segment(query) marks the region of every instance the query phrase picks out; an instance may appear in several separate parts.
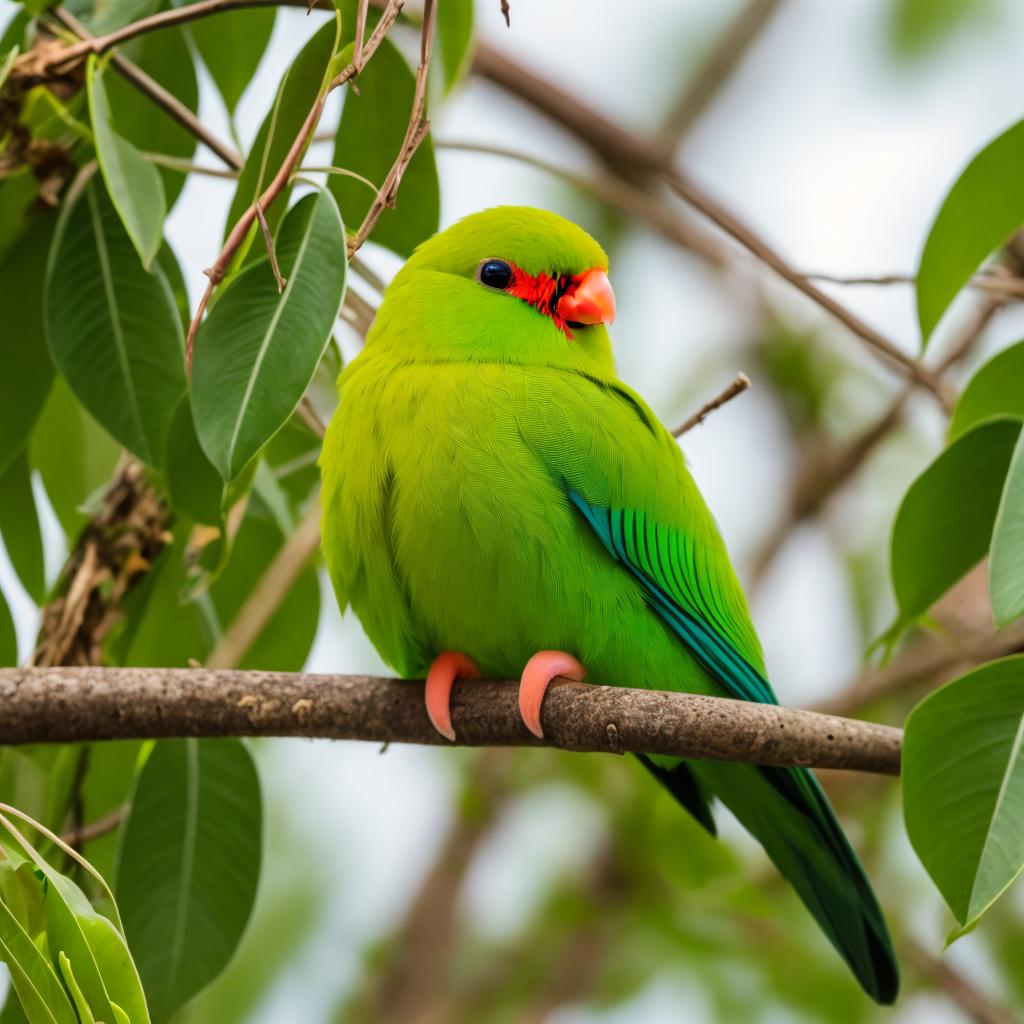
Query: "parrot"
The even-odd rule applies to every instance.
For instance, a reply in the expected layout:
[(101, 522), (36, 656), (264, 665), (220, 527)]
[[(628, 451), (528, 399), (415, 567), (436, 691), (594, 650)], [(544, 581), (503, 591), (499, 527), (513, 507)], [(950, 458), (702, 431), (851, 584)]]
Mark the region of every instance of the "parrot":
[[(455, 679), (519, 678), (519, 709), (526, 726), (540, 738), (545, 687), (556, 677), (777, 703), (744, 595), (714, 519), (689, 471), (679, 444), (637, 392), (618, 378), (608, 330), (616, 311), (605, 252), (583, 229), (554, 213), (528, 207), (500, 206), (464, 217), (419, 245), (387, 286), (363, 347), (339, 374), (337, 402), (322, 447), (322, 547), (341, 610), (351, 606), (383, 660), (404, 678), (426, 678), (426, 710), (436, 730), (454, 741), (449, 697)], [(658, 756), (640, 757), (648, 771), (714, 836), (713, 799), (720, 800), (761, 844), (870, 997), (884, 1005), (896, 1000), (899, 970), (883, 915), (868, 879), (816, 778), (808, 769)]]

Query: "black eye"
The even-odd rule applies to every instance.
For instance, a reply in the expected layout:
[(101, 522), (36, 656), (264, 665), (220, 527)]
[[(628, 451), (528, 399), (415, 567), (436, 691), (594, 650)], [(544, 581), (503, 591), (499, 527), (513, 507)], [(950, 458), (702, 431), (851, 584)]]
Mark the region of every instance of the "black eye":
[(487, 287), (499, 290), (503, 290), (509, 287), (513, 279), (513, 270), (508, 262), (498, 259), (487, 259), (480, 264), (477, 274), (478, 281)]

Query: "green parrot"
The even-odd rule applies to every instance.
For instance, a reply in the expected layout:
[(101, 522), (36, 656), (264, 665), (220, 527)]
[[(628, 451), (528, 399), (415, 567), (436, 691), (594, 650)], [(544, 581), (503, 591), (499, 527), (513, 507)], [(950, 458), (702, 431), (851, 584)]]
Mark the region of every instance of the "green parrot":
[[(426, 705), (435, 728), (454, 739), (448, 699), (454, 678), (521, 678), (520, 709), (528, 728), (542, 736), (541, 705), (548, 681), (559, 675), (605, 684), (641, 685), (776, 704), (748, 609), (714, 520), (687, 469), (680, 447), (639, 395), (617, 378), (606, 325), (615, 315), (606, 254), (588, 234), (558, 215), (526, 207), (500, 207), (467, 217), (419, 246), (387, 288), (363, 350), (339, 376), (340, 403), (327, 431), (322, 452), (324, 553), (341, 608), (351, 605), (383, 659), (404, 677), (427, 677)], [(864, 872), (814, 775), (804, 769), (654, 757), (640, 760), (712, 835), (711, 798), (718, 797), (760, 842), (873, 1000), (891, 1004), (898, 991), (898, 969), (884, 919)]]

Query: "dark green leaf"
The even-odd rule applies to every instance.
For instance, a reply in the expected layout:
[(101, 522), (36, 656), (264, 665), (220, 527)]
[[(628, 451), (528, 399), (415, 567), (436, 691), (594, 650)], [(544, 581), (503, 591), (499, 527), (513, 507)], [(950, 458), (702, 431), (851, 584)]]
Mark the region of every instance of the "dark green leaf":
[(23, 451), (0, 477), (0, 533), (12, 565), (26, 590), (36, 603), (42, 603), (44, 592), (44, 565), (42, 541), (27, 458)]
[(223, 519), (222, 502), (225, 484), (200, 445), (195, 431), (190, 398), (186, 392), (180, 403), (169, 432), (165, 472), (172, 505), (176, 510), (201, 523), (219, 525)]
[(191, 311), (189, 298), (181, 269), (173, 250), (166, 240), (157, 255), (157, 263), (164, 273), (172, 292), (182, 325), (186, 330), (191, 318)]
[[(401, 148), (411, 111), (414, 93), (414, 75), (397, 49), (386, 39), (358, 77), (358, 95), (349, 87), (336, 139), (332, 164), (360, 174), (379, 188), (382, 184)], [(369, 239), (407, 257), (416, 246), (438, 230), (440, 211), (439, 185), (432, 143), (429, 134), (419, 147), (402, 177), (396, 208), (384, 210)], [(352, 230), (358, 229), (376, 195), (365, 184), (349, 176), (331, 175), (329, 186), (337, 201), (344, 221)]]
[(212, 18), (197, 20), (191, 24), (190, 29), (197, 48), (219, 91), (230, 114), (234, 113), (236, 105), (256, 72), (272, 33), (276, 11), (271, 9), (263, 9), (229, 11)]
[(905, 821), (912, 845), (961, 925), (959, 935), (970, 929), (1024, 867), (1024, 657), (1018, 656), (987, 664), (943, 687), (922, 701), (907, 719), (903, 763), (903, 797)]
[(954, 439), (976, 424), (986, 419), (999, 416), (1008, 416), (1024, 419), (1024, 388), (1021, 383), (1024, 379), (1024, 340), (999, 352), (976, 372), (969, 382), (958, 400), (949, 428), (949, 439)]
[(98, 498), (112, 474), (122, 450), (82, 407), (62, 377), (57, 377), (33, 433), (30, 446), (30, 465), (41, 474), (47, 495), (70, 544), (74, 542), (89, 516), (88, 506)]
[[(225, 230), (225, 237), (240, 217), (271, 181), (289, 150), (324, 83), (325, 72), (331, 59), (335, 42), (336, 31), (334, 23), (328, 23), (321, 28), (300, 51), (283, 81), (271, 109), (264, 120), (248, 155), (230, 208)], [(266, 213), (266, 219), (273, 232), (287, 207), (290, 189), (285, 189)]]
[(47, 345), (44, 324), (43, 291), (48, 254), (53, 233), (54, 218), (37, 218), (0, 263), (0, 307), (3, 311), (3, 328), (0, 332), (0, 417), (0, 474), (4, 471), (23, 449), (44, 404), (52, 383), (54, 371)]
[(929, 233), (922, 255), (917, 277), (917, 308), (924, 344), (957, 294), (983, 261), (1006, 241), (1024, 221), (1024, 191), (1020, 179), (1020, 168), (1024, 162), (1024, 124), (1023, 120), (1007, 130), (972, 159), (949, 192)]
[(982, 424), (959, 437), (914, 481), (903, 500), (897, 516), (892, 539), (892, 577), (900, 609), (900, 621), (905, 625), (924, 612), (983, 557), (988, 548), (1011, 454), (1021, 431), (1020, 422), (998, 420)]
[(2, 589), (0, 589), (0, 666), (17, 666), (17, 638), (12, 615)]
[[(194, 135), (152, 102), (147, 96), (120, 75), (111, 75), (106, 80), (106, 91), (116, 130), (142, 153), (158, 153), (189, 161), (195, 152), (197, 141)], [(198, 110), (199, 99), (197, 78), (191, 50), (181, 28), (165, 28), (156, 32), (142, 36), (119, 49), (194, 113)], [(168, 209), (172, 208), (184, 184), (186, 175), (182, 172), (162, 167), (158, 170), (163, 181)]]
[(468, 64), (473, 33), (473, 0), (448, 0), (438, 6), (436, 31), (443, 73), (444, 88), (446, 92), (458, 81)]
[(234, 953), (252, 910), (260, 870), (262, 816), (259, 781), (249, 752), (241, 740), (165, 740), (156, 745), (141, 772), (122, 837), (116, 887), (129, 942), (144, 981), (154, 1022), (161, 1024), (222, 971)]
[[(94, 34), (101, 35), (112, 31), (152, 14), (159, 6), (159, 0), (95, 0), (88, 21), (89, 27)], [(41, 0), (39, 6), (44, 9), (50, 5), (49, 0)]]
[(330, 193), (320, 190), (302, 199), (289, 213), (276, 240), (277, 259), (287, 284), (279, 294), (267, 260), (263, 258), (230, 281), (200, 328), (195, 345), (192, 384), (193, 412), (200, 444), (226, 481), (233, 480), (295, 410), (311, 379), (329, 341), (344, 293), (346, 269), (344, 226)]
[(144, 265), (148, 269), (162, 244), (163, 224), (166, 213), (166, 201), (162, 182), (157, 168), (143, 157), (134, 145), (115, 131), (104, 83), (104, 65), (96, 55), (88, 60), (86, 78), (91, 118), (98, 161), (110, 197)]
[(93, 177), (78, 199), (64, 209), (54, 242), (47, 280), (47, 332), (54, 361), (84, 405), (110, 433), (149, 465), (158, 465), (164, 450), (168, 426), (184, 390), (183, 339), (173, 295), (159, 265), (146, 272), (101, 185)]
[(1003, 627), (1024, 614), (1024, 431), (1022, 431), (1011, 459), (994, 525), (991, 546), (989, 583), (992, 607), (997, 625)]

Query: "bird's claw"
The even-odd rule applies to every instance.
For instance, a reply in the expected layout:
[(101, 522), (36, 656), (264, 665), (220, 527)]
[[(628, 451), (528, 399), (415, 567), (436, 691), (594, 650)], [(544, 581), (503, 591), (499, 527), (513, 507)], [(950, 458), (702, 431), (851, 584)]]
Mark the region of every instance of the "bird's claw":
[(450, 701), (452, 687), (456, 679), (478, 679), (480, 674), (476, 664), (467, 656), (459, 652), (445, 651), (438, 655), (432, 663), (427, 675), (425, 687), (425, 697), (426, 709), (431, 722), (437, 731), (450, 741), (454, 742), (456, 737), (451, 718)]
[(564, 652), (547, 650), (539, 652), (532, 656), (523, 670), (519, 692), (519, 707), (521, 716), (528, 729), (541, 740), (545, 737), (541, 723), (541, 707), (548, 686), (553, 679), (560, 676), (579, 681), (585, 679), (586, 671), (583, 665), (574, 657)]

